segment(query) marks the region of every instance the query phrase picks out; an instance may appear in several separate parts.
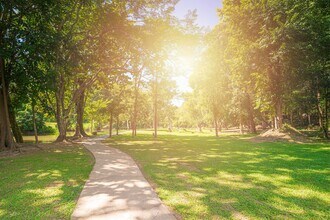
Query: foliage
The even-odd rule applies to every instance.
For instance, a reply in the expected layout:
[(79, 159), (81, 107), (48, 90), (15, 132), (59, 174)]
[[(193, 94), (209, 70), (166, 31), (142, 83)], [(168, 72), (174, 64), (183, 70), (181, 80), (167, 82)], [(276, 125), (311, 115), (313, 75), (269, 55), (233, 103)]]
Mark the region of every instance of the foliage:
[[(33, 118), (32, 111), (30, 106), (26, 108), (17, 112), (17, 122), (19, 126), (21, 131), (25, 134), (33, 134), (34, 130), (33, 125)], [(45, 122), (45, 117), (43, 113), (37, 112), (36, 115), (36, 124), (37, 130), (39, 134), (55, 134), (56, 130), (52, 127), (51, 126), (47, 126)]]

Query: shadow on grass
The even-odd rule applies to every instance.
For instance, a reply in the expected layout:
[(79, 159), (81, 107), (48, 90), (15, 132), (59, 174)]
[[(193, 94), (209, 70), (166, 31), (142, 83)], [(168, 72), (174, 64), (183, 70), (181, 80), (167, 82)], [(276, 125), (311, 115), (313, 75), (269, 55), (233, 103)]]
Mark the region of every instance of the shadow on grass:
[(4, 158), (0, 159), (0, 171), (1, 175), (0, 184), (0, 219), (69, 219), (75, 205), (78, 196), (92, 168), (92, 159), (85, 149), (79, 146), (67, 146), (64, 148), (58, 148), (36, 153), (31, 155), (27, 155), (11, 158)]
[(329, 143), (317, 143), (299, 144), (279, 142), (273, 143), (253, 143), (243, 140), (246, 136), (224, 136), (220, 138), (214, 138), (209, 136), (185, 135), (176, 136), (167, 134), (155, 139), (146, 134), (133, 138), (126, 135), (116, 137), (112, 140), (108, 140), (109, 144), (129, 154), (140, 163), (144, 172), (157, 186), (157, 190), (161, 198), (186, 219), (209, 219), (218, 217), (240, 219), (248, 218), (293, 219), (297, 218), (308, 219), (329, 218), (330, 187), (329, 180)]

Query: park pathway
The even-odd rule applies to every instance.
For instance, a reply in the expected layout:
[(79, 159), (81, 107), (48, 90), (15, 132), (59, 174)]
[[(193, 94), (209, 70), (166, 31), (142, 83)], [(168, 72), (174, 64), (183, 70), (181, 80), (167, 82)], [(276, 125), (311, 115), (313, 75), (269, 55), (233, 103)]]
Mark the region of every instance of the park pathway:
[(125, 220), (176, 220), (174, 216), (161, 201), (148, 182), (144, 177), (136, 164), (130, 156), (118, 150), (105, 145), (101, 142), (104, 138), (93, 138), (82, 142), (85, 146), (94, 156), (96, 161), (93, 169), (81, 193), (74, 211), (72, 215), (72, 219), (88, 219)]

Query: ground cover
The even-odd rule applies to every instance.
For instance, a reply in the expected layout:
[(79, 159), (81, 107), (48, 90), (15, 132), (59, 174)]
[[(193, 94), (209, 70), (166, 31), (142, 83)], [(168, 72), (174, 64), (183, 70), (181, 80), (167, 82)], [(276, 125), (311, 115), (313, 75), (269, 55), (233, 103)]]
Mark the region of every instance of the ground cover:
[(329, 218), (330, 190), (329, 174), (330, 170), (330, 144), (325, 142), (313, 143), (294, 143), (290, 142), (258, 143), (250, 141), (251, 135), (245, 135), (226, 134), (217, 139), (209, 133), (179, 132), (175, 133), (161, 132), (158, 138), (154, 139), (151, 131), (138, 131), (138, 136), (133, 138), (127, 133), (107, 140), (108, 144), (129, 154), (137, 161), (146, 176), (153, 184), (161, 199), (184, 219), (220, 219), (224, 218), (241, 219), (324, 219)]
[(49, 144), (47, 145), (40, 145), (41, 149), (34, 151), (29, 151), (18, 156), (10, 157), (0, 158), (0, 219), (69, 219), (73, 211), (78, 197), (88, 177), (94, 163), (92, 155), (83, 147), (77, 144)]

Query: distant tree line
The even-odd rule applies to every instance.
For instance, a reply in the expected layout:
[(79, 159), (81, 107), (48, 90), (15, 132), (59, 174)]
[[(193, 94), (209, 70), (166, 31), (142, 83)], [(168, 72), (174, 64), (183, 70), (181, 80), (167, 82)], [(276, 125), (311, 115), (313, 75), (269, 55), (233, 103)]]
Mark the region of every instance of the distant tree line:
[(235, 126), (239, 125), (242, 131), (244, 126), (248, 128), (250, 132), (256, 132), (256, 125), (281, 129), (284, 122), (297, 126), (309, 125), (319, 126), (325, 138), (328, 138), (330, 82), (330, 62), (329, 58), (330, 46), (330, 38), (329, 1), (323, 0), (308, 0), (304, 1), (296, 0), (289, 1), (275, 0), (258, 1), (246, 0), (223, 0), (223, 7), (219, 12), (220, 22), (204, 39), (207, 47), (191, 78), (191, 82), (194, 92), (186, 98), (187, 102), (183, 105), (183, 111), (190, 112), (193, 117), (189, 121), (195, 121), (196, 126), (213, 121), (216, 135), (221, 126)]

